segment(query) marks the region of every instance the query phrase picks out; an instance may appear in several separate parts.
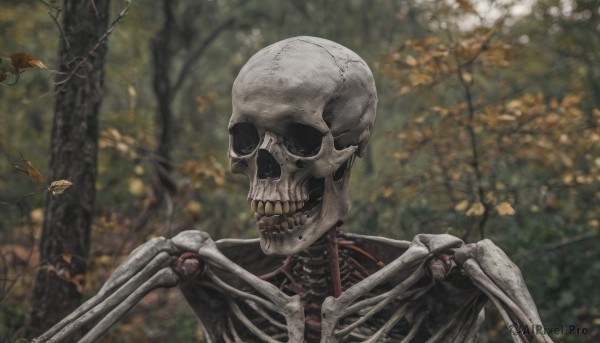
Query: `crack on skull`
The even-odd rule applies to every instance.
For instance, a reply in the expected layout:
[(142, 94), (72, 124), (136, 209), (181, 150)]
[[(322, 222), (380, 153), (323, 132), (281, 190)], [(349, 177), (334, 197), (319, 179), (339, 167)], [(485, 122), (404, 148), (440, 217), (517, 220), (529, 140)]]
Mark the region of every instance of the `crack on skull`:
[(325, 47), (319, 44), (302, 39), (298, 38), (298, 40), (306, 43), (314, 45), (323, 49), (332, 59), (335, 65), (339, 68), (341, 81), (338, 85), (335, 91), (334, 90), (335, 94), (340, 94), (343, 83), (345, 83), (345, 74), (344, 76), (345, 71), (338, 63), (338, 62), (335, 56)]
[[(232, 172), (246, 174), (250, 182), (249, 198), (261, 239), (261, 247), (267, 255), (291, 255), (305, 249), (344, 216), (348, 208), (348, 179), (353, 160), (367, 144), (374, 119), (377, 98), (374, 80), (367, 64), (350, 50), (336, 43), (314, 37), (295, 37), (275, 44), (255, 54), (242, 69), (233, 86), (233, 109), (230, 121), (232, 128), (239, 123), (253, 123), (256, 131), (249, 125), (243, 124), (231, 130), (229, 157)], [(247, 163), (238, 163), (239, 158)]]

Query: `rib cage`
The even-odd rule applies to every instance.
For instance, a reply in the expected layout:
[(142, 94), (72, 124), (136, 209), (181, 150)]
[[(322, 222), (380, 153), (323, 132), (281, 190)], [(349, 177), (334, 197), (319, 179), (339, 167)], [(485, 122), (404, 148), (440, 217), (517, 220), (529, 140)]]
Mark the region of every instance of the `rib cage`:
[[(390, 299), (365, 320), (361, 318), (380, 303), (381, 299), (359, 311), (341, 318), (335, 331), (337, 342), (365, 342), (371, 337), (377, 336), (376, 342), (401, 342), (405, 338), (409, 340), (419, 331), (420, 325), (425, 319), (425, 305), (420, 299), (433, 285), (430, 278), (417, 276), (410, 290)], [(304, 311), (305, 319), (304, 342), (320, 342), (322, 337), (321, 328), (321, 306), (326, 297), (332, 296), (332, 277), (328, 267), (327, 235), (325, 235), (305, 251), (292, 257), (285, 267), (270, 274), (266, 279), (288, 295), (299, 294)], [(222, 292), (231, 311), (221, 338), (223, 342), (287, 342), (286, 320), (274, 310), (267, 308), (262, 304), (239, 296), (232, 296), (232, 292)], [(342, 291), (347, 290), (382, 267), (383, 263), (369, 253), (360, 250), (355, 242), (338, 235), (340, 276), (342, 283)], [(374, 289), (357, 300), (357, 304), (363, 301), (368, 302), (380, 298), (389, 291), (390, 285)], [(244, 292), (254, 293), (250, 287), (243, 287)], [(256, 333), (257, 329), (262, 333), (259, 337)], [(383, 333), (377, 332), (386, 326)]]

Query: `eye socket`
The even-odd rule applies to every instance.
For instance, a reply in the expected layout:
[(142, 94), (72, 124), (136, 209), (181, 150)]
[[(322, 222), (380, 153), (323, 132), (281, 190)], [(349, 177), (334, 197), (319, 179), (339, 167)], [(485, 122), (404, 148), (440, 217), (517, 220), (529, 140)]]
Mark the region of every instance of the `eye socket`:
[(323, 134), (316, 129), (307, 125), (298, 123), (294, 123), (287, 126), (284, 135), (284, 144), (290, 153), (303, 157), (309, 157), (317, 155), (320, 150), (323, 136)]
[(252, 153), (257, 147), (260, 141), (258, 131), (255, 126), (251, 123), (237, 123), (230, 129), (230, 133), (233, 138), (233, 149), (237, 154), (242, 155), (247, 155)]

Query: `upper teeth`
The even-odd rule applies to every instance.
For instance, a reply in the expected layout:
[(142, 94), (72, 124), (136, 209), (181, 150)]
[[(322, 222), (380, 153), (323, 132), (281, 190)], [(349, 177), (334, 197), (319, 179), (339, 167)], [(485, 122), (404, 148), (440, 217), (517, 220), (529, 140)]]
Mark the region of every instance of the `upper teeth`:
[(262, 215), (276, 215), (292, 213), (296, 212), (296, 210), (302, 208), (304, 205), (304, 201), (269, 201), (251, 200), (250, 204), (252, 211)]

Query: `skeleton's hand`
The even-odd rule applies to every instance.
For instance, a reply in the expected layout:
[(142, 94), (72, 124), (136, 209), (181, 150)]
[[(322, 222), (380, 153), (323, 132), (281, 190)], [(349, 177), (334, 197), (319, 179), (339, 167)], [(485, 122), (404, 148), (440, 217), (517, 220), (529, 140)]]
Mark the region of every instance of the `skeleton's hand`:
[[(490, 240), (486, 239), (476, 243), (464, 245), (456, 251), (455, 259), (472, 281), (494, 304), (507, 325), (516, 324), (525, 325), (531, 328), (541, 327), (541, 321), (534, 303), (526, 286), (519, 268), (509, 259), (505, 253)], [(550, 338), (540, 330), (533, 330), (538, 342), (552, 342)], [(523, 335), (513, 336), (514, 342), (527, 342), (528, 338)]]
[(69, 337), (78, 331), (84, 325), (98, 321), (94, 327), (78, 342), (92, 342), (97, 339), (132, 307), (147, 294), (156, 288), (165, 287), (172, 287), (178, 284), (178, 276), (169, 266), (172, 259), (171, 255), (178, 252), (172, 242), (161, 237), (152, 240), (134, 250), (125, 262), (116, 269), (98, 293), (41, 336), (33, 340), (33, 343), (50, 342), (59, 342)]
[[(58, 342), (69, 339), (86, 325), (94, 325), (78, 342), (94, 342), (102, 335), (130, 309), (148, 293), (158, 288), (169, 288), (189, 279), (203, 278), (217, 289), (222, 288), (232, 296), (250, 300), (264, 307), (281, 311), (287, 323), (283, 323), (283, 328), (287, 329), (290, 342), (297, 342), (302, 336), (303, 326), (302, 311), (297, 310), (300, 306), (298, 297), (288, 297), (272, 285), (258, 278), (231, 261), (219, 251), (214, 241), (205, 232), (194, 230), (182, 232), (170, 240), (163, 238), (156, 238), (144, 244), (133, 251), (124, 263), (117, 268), (98, 293), (41, 336), (33, 340), (33, 343)], [(210, 267), (215, 267), (237, 277), (263, 296), (262, 298), (233, 288), (213, 273)], [(254, 327), (248, 327), (259, 337), (265, 341), (274, 341)], [(289, 325), (291, 321), (300, 325)]]

